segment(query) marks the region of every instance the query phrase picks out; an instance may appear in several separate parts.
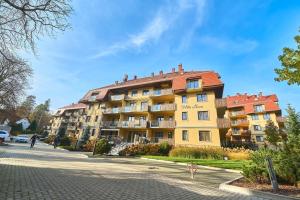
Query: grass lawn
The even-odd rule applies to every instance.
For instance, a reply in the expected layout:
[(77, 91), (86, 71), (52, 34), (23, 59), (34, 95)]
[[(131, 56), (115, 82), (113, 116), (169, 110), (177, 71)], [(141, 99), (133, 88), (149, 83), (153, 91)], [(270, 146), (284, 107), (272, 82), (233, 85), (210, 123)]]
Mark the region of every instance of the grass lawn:
[(143, 156), (141, 157), (147, 158), (161, 160), (177, 162), (188, 163), (194, 162), (192, 163), (205, 166), (217, 167), (220, 168), (228, 169), (241, 170), (244, 163), (250, 162), (246, 160), (222, 160), (204, 159), (197, 159), (183, 158), (177, 157), (159, 156)]

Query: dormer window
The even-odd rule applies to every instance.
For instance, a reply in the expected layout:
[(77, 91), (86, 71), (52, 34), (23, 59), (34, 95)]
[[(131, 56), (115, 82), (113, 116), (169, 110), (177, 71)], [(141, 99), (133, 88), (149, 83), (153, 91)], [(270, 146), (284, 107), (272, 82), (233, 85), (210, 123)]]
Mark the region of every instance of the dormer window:
[(133, 97), (137, 96), (137, 92), (138, 94), (137, 90), (133, 90), (132, 92), (131, 90), (131, 96)]
[(254, 105), (254, 111), (257, 112), (263, 112), (264, 110), (264, 106), (262, 105)]
[(199, 88), (199, 80), (197, 79), (195, 80), (188, 80), (187, 83), (187, 88), (190, 89), (194, 89)]
[(95, 101), (97, 96), (99, 93), (92, 93), (89, 99), (91, 101)]

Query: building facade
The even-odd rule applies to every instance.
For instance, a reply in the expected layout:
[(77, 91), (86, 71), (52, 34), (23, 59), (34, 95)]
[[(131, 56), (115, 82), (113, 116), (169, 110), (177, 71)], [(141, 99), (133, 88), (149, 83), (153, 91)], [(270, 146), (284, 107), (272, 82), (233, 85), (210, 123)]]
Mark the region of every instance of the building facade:
[[(240, 95), (224, 98), (222, 98), (224, 85), (218, 73), (211, 71), (191, 71), (185, 72), (182, 65), (178, 65), (178, 70), (172, 69), (171, 73), (164, 73), (161, 71), (156, 76), (153, 72), (149, 77), (138, 78), (136, 75), (130, 81), (126, 74), (121, 82), (116, 81), (114, 84), (88, 91), (78, 103), (86, 106), (80, 116), (81, 125), (76, 129), (75, 134), (78, 138), (88, 127), (91, 138), (108, 137), (108, 138), (119, 137), (125, 142), (132, 143), (139, 137), (146, 138), (151, 142), (155, 143), (165, 141), (175, 145), (202, 146), (221, 146), (227, 141), (246, 142), (253, 138), (257, 141), (260, 141), (259, 134), (255, 129), (256, 136), (252, 135), (254, 125), (265, 126), (265, 120), (260, 120), (266, 110), (270, 119), (277, 123), (281, 114), (276, 95), (264, 97), (262, 96), (256, 97), (260, 100), (252, 102), (254, 107), (259, 103), (266, 109), (258, 114), (258, 121), (253, 122), (252, 117), (253, 111), (248, 108), (251, 104), (245, 102)], [(237, 116), (239, 109), (245, 112), (244, 118)], [(278, 107), (269, 107), (271, 99)], [(64, 118), (65, 115), (60, 115), (59, 121)], [(249, 98), (248, 94), (244, 98)], [(236, 102), (238, 98), (239, 103)], [(240, 137), (237, 136), (241, 133)]]

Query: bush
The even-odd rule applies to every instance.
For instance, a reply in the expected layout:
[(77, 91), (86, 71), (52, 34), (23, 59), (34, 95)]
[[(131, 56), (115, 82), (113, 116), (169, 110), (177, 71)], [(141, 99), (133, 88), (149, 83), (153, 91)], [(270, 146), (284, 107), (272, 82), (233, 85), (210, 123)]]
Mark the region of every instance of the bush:
[(177, 147), (173, 149), (172, 149), (169, 154), (172, 157), (193, 158), (191, 159), (218, 159), (223, 160), (225, 155), (225, 151), (221, 148), (215, 147)]
[(250, 157), (250, 155), (253, 151), (249, 149), (241, 148), (223, 148), (224, 152), (225, 150), (225, 155), (229, 158), (227, 159), (234, 160), (248, 160)]
[(70, 146), (71, 144), (71, 139), (67, 136), (63, 136), (60, 140), (60, 141), (59, 145), (62, 146)]
[(57, 135), (49, 135), (47, 139), (44, 140), (44, 142), (48, 144), (52, 144), (56, 136)]
[(71, 151), (76, 151), (76, 149), (72, 146), (58, 146), (61, 148)]
[(86, 142), (87, 143), (83, 145), (83, 150), (88, 152), (92, 152), (94, 148), (96, 141), (94, 138), (93, 140), (89, 140)]
[(172, 147), (172, 146), (167, 143), (164, 142), (160, 144), (142, 144), (132, 145), (127, 147), (119, 153), (119, 155), (126, 156), (131, 155), (129, 156), (144, 155), (168, 155), (169, 152)]
[(111, 148), (112, 148), (107, 139), (99, 139), (101, 140), (97, 141), (95, 148), (95, 154), (106, 154), (110, 152)]

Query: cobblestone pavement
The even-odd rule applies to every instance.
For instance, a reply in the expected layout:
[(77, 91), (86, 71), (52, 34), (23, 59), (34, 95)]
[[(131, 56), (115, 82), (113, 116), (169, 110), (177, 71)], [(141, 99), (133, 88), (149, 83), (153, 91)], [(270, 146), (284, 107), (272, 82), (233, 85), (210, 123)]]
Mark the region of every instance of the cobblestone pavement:
[(185, 167), (173, 164), (138, 159), (116, 158), (99, 158), (97, 159), (87, 158), (84, 154), (57, 149), (55, 151), (52, 147), (42, 143), (38, 143), (34, 149), (29, 149), (29, 144), (10, 144), (10, 146), (0, 147), (0, 199), (87, 199), (103, 199), (108, 200), (112, 199), (141, 200), (145, 199), (154, 200), (183, 199), (187, 200), (194, 199), (260, 199), (262, 198), (245, 196), (224, 192), (217, 189), (218, 184), (225, 181), (239, 176), (239, 174), (215, 170), (201, 169), (195, 180), (191, 181)]

